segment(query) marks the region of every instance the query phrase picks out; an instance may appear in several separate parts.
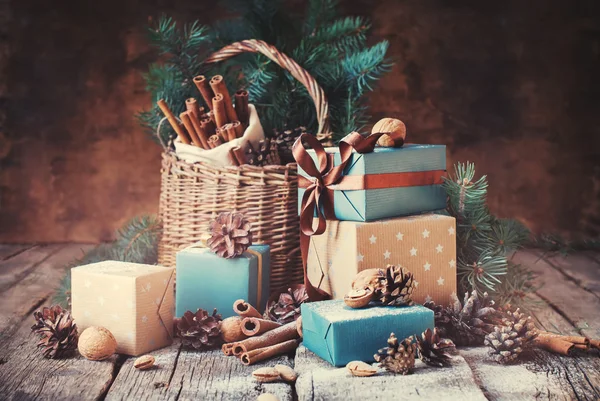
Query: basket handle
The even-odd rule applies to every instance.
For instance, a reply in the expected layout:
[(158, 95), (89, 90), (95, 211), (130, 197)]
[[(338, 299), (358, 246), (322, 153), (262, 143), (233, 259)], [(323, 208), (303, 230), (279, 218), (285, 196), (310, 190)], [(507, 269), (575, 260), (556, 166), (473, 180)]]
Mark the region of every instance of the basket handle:
[(286, 55), (280, 52), (273, 46), (261, 40), (250, 39), (231, 44), (215, 52), (206, 59), (205, 63), (215, 63), (226, 60), (236, 55), (246, 52), (262, 54), (289, 72), (296, 79), (306, 87), (315, 105), (317, 116), (319, 126), (317, 136), (325, 138), (331, 136), (329, 129), (328, 114), (328, 102), (325, 94), (323, 90), (312, 76), (292, 59)]

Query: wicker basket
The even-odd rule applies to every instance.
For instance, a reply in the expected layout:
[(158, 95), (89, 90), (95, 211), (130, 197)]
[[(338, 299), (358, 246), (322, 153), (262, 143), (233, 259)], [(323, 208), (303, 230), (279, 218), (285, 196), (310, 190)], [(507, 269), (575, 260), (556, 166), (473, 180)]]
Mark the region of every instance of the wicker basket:
[[(202, 163), (191, 164), (178, 159), (172, 150), (166, 149), (162, 156), (161, 187), (159, 215), (163, 223), (163, 233), (159, 248), (159, 265), (176, 266), (176, 251), (199, 240), (202, 234), (208, 231), (208, 223), (223, 211), (241, 211), (252, 222), (254, 242), (270, 244), (271, 248), (271, 290), (275, 291), (291, 284), (303, 282), (303, 272), (299, 244), (299, 223), (297, 211), (297, 165), (255, 167), (251, 165), (220, 167)], [(260, 52), (287, 70), (306, 87), (315, 104), (319, 121), (319, 135), (328, 134), (327, 114), (328, 105), (323, 91), (312, 77), (295, 62), (266, 43), (255, 40), (246, 40), (225, 47), (208, 58), (205, 63), (212, 63), (224, 60), (242, 52)]]

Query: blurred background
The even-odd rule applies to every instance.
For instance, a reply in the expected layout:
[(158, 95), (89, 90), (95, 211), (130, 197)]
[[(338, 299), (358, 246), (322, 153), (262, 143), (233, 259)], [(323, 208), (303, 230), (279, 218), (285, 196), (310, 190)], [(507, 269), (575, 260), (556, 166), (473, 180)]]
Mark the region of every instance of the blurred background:
[[(368, 98), (373, 122), (383, 117), (400, 117), (407, 125), (409, 142), (447, 144), (449, 169), (455, 161), (475, 161), (478, 175), (489, 175), (489, 207), (497, 216), (518, 218), (535, 232), (556, 233), (570, 237), (596, 237), (600, 232), (600, 2), (594, 1), (567, 2), (562, 0), (513, 1), (419, 0), (394, 1), (340, 0), (343, 14), (368, 16), (372, 22), (372, 41), (388, 39), (394, 66)], [(139, 126), (133, 115), (151, 104), (142, 75), (158, 56), (147, 40), (147, 23), (164, 12), (181, 22), (197, 20), (208, 25), (226, 13), (212, 0), (105, 0), (101, 2), (70, 0), (12, 2), (0, 0), (0, 242), (102, 242), (114, 239), (114, 231), (133, 216), (157, 212), (160, 187), (160, 148)], [(290, 7), (302, 10), (304, 1), (288, 1)]]

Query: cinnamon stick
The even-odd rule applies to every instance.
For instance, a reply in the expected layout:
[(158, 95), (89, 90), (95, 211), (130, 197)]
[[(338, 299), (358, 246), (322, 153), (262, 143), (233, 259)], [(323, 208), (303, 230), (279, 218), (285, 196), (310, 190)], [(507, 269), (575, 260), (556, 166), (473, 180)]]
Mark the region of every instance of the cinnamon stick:
[(298, 342), (295, 340), (290, 340), (281, 343), (249, 351), (242, 354), (240, 359), (244, 365), (251, 365), (269, 358), (280, 355), (292, 352), (294, 350), (298, 347)]
[(212, 109), (212, 98), (214, 97), (214, 93), (208, 81), (204, 76), (200, 75), (193, 78), (193, 81), (201, 94), (205, 102), (209, 109)]
[(281, 327), (280, 323), (269, 320), (257, 318), (244, 318), (242, 322), (242, 332), (248, 337), (262, 334), (268, 331)]
[(199, 119), (200, 113), (199, 106), (197, 100), (194, 98), (189, 98), (185, 100), (186, 106), (186, 110), (189, 112), (198, 119)]
[(216, 131), (216, 127), (214, 123), (211, 119), (211, 118), (207, 116), (207, 117), (201, 119), (201, 127), (203, 128), (207, 135), (209, 137), (215, 134)]
[(590, 346), (591, 348), (600, 349), (600, 340), (594, 339), (590, 339)]
[(196, 133), (189, 115), (191, 112), (187, 111), (180, 114), (180, 118), (182, 122), (189, 134), (194, 145), (201, 148), (205, 148), (201, 142), (196, 134)]
[(200, 141), (204, 149), (210, 149), (210, 146), (208, 142), (208, 139), (210, 136), (207, 132), (205, 128), (197, 117), (192, 114), (188, 114), (192, 123), (194, 129), (196, 133), (196, 135)]
[(232, 164), (232, 165), (236, 166), (240, 166), (240, 164), (236, 157), (235, 158), (235, 154), (232, 148), (230, 148), (228, 152), (228, 155), (230, 160)]
[(267, 347), (290, 340), (297, 339), (298, 335), (295, 322), (292, 322), (267, 332), (258, 336), (254, 336), (244, 340), (234, 343), (233, 348), (234, 355), (239, 355), (255, 349)]
[(232, 126), (235, 132), (235, 137), (238, 138), (242, 137), (244, 133), (244, 127), (240, 121), (235, 120), (230, 123)]
[(223, 143), (218, 135), (212, 135), (209, 139), (208, 141), (209, 145), (211, 148), (215, 148), (222, 144)]
[(220, 94), (216, 94), (212, 100), (212, 104), (216, 128), (220, 128), (225, 125), (228, 121), (223, 96)]
[(233, 354), (233, 344), (231, 343), (226, 343), (222, 345), (222, 352), (227, 356), (232, 356)]
[(563, 355), (570, 355), (575, 346), (573, 343), (564, 340), (559, 337), (547, 336), (539, 336), (534, 339), (534, 345), (539, 348), (558, 354)]
[(237, 114), (239, 121), (245, 126), (247, 126), (249, 122), (248, 93), (247, 90), (238, 90), (234, 96), (235, 106), (235, 110)]
[(178, 121), (169, 108), (164, 99), (160, 99), (157, 104), (167, 119), (181, 141), (186, 144), (190, 144), (191, 142), (190, 138), (181, 126), (180, 126)]
[(251, 305), (244, 300), (240, 299), (234, 302), (233, 307), (234, 312), (243, 318), (252, 317), (262, 318), (262, 315)]
[(247, 164), (246, 156), (245, 155), (241, 147), (237, 146), (235, 146), (230, 149), (230, 153), (236, 160), (236, 165), (240, 166), (243, 165)]
[(555, 333), (547, 332), (541, 331), (543, 332), (539, 332), (538, 337), (547, 337), (558, 338), (565, 341), (578, 345), (582, 345), (589, 349), (590, 345), (590, 339), (582, 336), (562, 335)]
[[(220, 74), (212, 77), (210, 81), (210, 85), (212, 89), (215, 94), (215, 96), (219, 94), (222, 95), (228, 121), (238, 120), (238, 117), (234, 108), (233, 107), (232, 100), (225, 83), (223, 78)], [(220, 127), (223, 125), (216, 124)]]
[(224, 130), (224, 134), (227, 138), (227, 141), (231, 141), (237, 138), (236, 133), (234, 129), (234, 127), (232, 123), (229, 123), (225, 125), (221, 128)]

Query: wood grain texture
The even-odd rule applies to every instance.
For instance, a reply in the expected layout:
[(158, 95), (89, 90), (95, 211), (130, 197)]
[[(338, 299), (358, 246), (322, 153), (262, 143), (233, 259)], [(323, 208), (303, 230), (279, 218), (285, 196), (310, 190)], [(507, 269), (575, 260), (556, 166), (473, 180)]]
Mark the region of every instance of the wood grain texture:
[(544, 258), (544, 261), (548, 264), (564, 275), (566, 280), (570, 280), (585, 290), (594, 294), (600, 298), (600, 264), (592, 257), (598, 254), (589, 252), (585, 254), (573, 253), (565, 256), (559, 254), (553, 255), (537, 253)]
[(138, 371), (133, 366), (134, 358), (129, 358), (120, 370), (106, 397), (106, 401), (139, 399), (150, 400), (232, 400), (255, 400), (258, 395), (265, 392), (274, 394), (282, 401), (292, 401), (292, 386), (283, 382), (260, 384), (253, 379), (251, 372), (260, 367), (281, 364), (291, 365), (290, 358), (284, 356), (251, 366), (244, 366), (237, 358), (224, 356), (220, 350), (201, 352), (181, 348), (178, 342), (170, 347), (151, 353), (156, 358), (157, 368), (146, 371)]
[(337, 368), (332, 366), (301, 345), (297, 351), (295, 361), (295, 368), (299, 375), (296, 387), (299, 401), (320, 400), (411, 400), (415, 399), (440, 400), (486, 400), (484, 393), (480, 390), (466, 361), (460, 356), (456, 356), (453, 360), (451, 368), (440, 369), (427, 366), (420, 361), (416, 361), (415, 370), (413, 374), (405, 376), (382, 372), (375, 376), (369, 377), (356, 377), (351, 375), (345, 367)]
[(514, 261), (530, 267), (532, 271), (538, 275), (537, 283), (542, 285), (537, 294), (582, 334), (594, 338), (600, 338), (600, 320), (598, 316), (600, 309), (600, 297), (584, 289), (574, 281), (566, 279), (563, 273), (542, 259), (533, 251), (523, 251), (516, 254)]
[(52, 401), (61, 400), (95, 400), (101, 398), (112, 381), (115, 362), (118, 357), (113, 355), (109, 360), (98, 362), (87, 360), (79, 356), (63, 359), (54, 360), (43, 358), (36, 346), (38, 340), (36, 336), (30, 332), (31, 320), (25, 319), (13, 336), (0, 338), (0, 393), (3, 400), (47, 400)]
[[(93, 245), (85, 245), (72, 244), (62, 246), (59, 250), (36, 264), (34, 268), (25, 276), (10, 287), (0, 292), (0, 335), (9, 335), (20, 323), (23, 318), (28, 318), (34, 308), (42, 304), (49, 306), (49, 300), (65, 273), (66, 267), (71, 261), (81, 256), (84, 251), (91, 249)], [(27, 255), (29, 251), (25, 251), (22, 255), (22, 260), (30, 260), (30, 257), (37, 261), (37, 256)]]
[(27, 249), (32, 247), (32, 245), (16, 245), (0, 244), (0, 261), (2, 261), (14, 256), (15, 255)]

